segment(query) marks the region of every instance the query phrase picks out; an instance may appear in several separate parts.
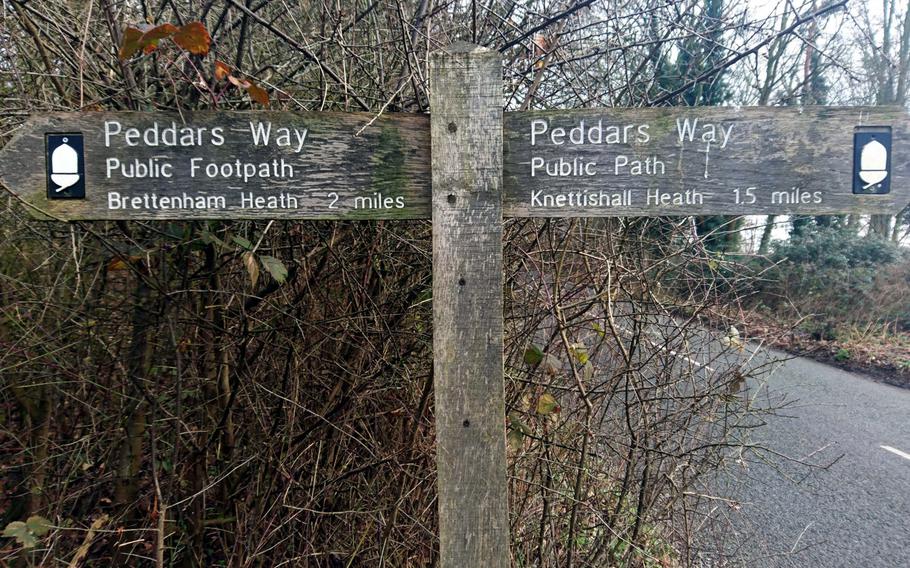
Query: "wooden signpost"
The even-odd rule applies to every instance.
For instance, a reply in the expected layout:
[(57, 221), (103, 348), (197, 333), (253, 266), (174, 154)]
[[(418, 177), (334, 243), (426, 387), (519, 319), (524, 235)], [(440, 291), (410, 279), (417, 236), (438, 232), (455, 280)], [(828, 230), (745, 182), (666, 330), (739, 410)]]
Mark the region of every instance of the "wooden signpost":
[[(429, 219), (431, 215), (431, 120), (425, 115), (400, 114), (249, 112), (180, 113), (50, 113), (31, 118), (0, 155), (0, 177), (36, 216), (58, 220), (271, 219)], [(485, 131), (483, 135), (501, 137), (503, 215), (507, 217), (568, 217), (747, 214), (895, 213), (910, 201), (910, 152), (901, 152), (900, 142), (886, 149), (887, 175), (880, 183), (854, 193), (854, 179), (863, 171), (854, 138), (907, 140), (910, 133), (910, 119), (903, 110), (884, 107), (854, 108), (668, 108), (504, 113), (496, 132)], [(65, 137), (85, 168), (77, 174), (85, 193), (75, 198), (51, 179), (52, 155)], [(887, 194), (875, 186), (888, 183)]]
[[(389, 219), (430, 218), (430, 136), (428, 116), (401, 114), (376, 117), (367, 113), (201, 112), (187, 113), (98, 112), (46, 114), (32, 118), (0, 156), (0, 175), (7, 186), (20, 195), (35, 215), (64, 220), (138, 219)], [(36, 164), (53, 163), (46, 139), (48, 133), (68, 134), (69, 141), (80, 140), (84, 149), (85, 198), (71, 198)]]
[(462, 42), (431, 55), (431, 115), (348, 113), (235, 112), (155, 113), (53, 113), (32, 117), (0, 154), (0, 179), (35, 217), (51, 220), (330, 219), (433, 219), (434, 378), (435, 382), (441, 567), (508, 567), (509, 549), (503, 385), (502, 217), (569, 217), (746, 214), (896, 213), (910, 204), (910, 117), (900, 108), (738, 108), (734, 107), (614, 109), (502, 113), (500, 54)]

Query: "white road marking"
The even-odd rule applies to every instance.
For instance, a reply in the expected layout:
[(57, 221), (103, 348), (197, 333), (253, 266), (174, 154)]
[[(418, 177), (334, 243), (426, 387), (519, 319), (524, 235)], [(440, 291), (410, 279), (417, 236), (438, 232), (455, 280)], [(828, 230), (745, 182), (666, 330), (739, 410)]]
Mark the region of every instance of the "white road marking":
[(880, 448), (899, 456), (904, 458), (910, 461), (910, 454), (904, 452), (890, 446), (885, 445), (881, 445)]
[[(710, 366), (701, 363), (685, 355), (680, 354), (676, 351), (670, 349), (664, 345), (661, 345), (656, 342), (652, 341), (647, 338), (643, 338), (645, 342), (649, 343), (651, 346), (668, 353), (672, 356), (712, 373), (716, 373), (716, 370)], [(621, 326), (617, 326), (620, 331), (630, 337), (634, 336), (633, 332)]]

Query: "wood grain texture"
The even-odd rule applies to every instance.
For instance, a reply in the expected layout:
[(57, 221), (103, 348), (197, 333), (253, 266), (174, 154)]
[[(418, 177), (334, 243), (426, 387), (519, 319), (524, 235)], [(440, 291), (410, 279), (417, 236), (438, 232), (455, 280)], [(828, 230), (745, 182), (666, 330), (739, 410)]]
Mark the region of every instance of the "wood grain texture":
[(508, 498), (503, 379), (502, 213), (501, 204), (502, 148), (502, 71), (499, 53), (461, 42), (431, 56), (431, 92), (433, 276), (435, 418), (437, 435), (438, 500), (441, 568), (487, 567), (502, 568), (509, 566)]
[[(910, 120), (904, 109), (883, 107), (842, 108), (822, 107), (755, 107), (751, 108), (717, 107), (685, 108), (671, 107), (642, 109), (602, 109), (505, 113), (504, 214), (511, 217), (700, 215), (705, 214), (774, 214), (897, 213), (910, 202)], [(863, 125), (891, 126), (893, 139), (891, 193), (886, 195), (853, 195), (853, 128)], [(594, 175), (551, 176), (540, 166), (530, 175), (534, 158), (547, 164), (593, 164)], [(598, 201), (601, 193), (621, 196), (624, 190), (631, 192), (627, 204), (584, 203), (581, 207), (569, 204), (572, 194), (585, 194)], [(699, 120), (692, 139), (680, 143), (679, 124), (687, 118), (690, 125)], [(573, 144), (569, 133), (584, 121), (584, 144)], [(588, 129), (603, 125), (602, 143), (590, 143)], [(717, 140), (710, 144), (702, 140), (707, 124), (716, 128)], [(620, 142), (606, 143), (607, 127), (618, 127)], [(530, 144), (533, 121), (540, 132), (545, 122), (548, 132), (535, 136), (535, 145)], [(551, 200), (563, 194), (563, 207), (539, 200), (549, 194)], [(557, 127), (565, 132), (554, 141), (548, 137)], [(669, 199), (668, 203), (648, 202), (649, 191), (655, 199)], [(638, 162), (643, 174), (633, 175), (634, 161)], [(744, 191), (753, 187), (754, 204)], [(682, 203), (674, 205), (671, 200), (678, 194)], [(646, 174), (649, 158), (654, 174)], [(740, 190), (740, 203), (736, 203), (736, 189)], [(637, 129), (647, 124), (642, 136)], [(723, 135), (729, 131), (725, 146)]]
[[(207, 112), (191, 113), (63, 113), (34, 116), (0, 153), (0, 179), (40, 217), (66, 220), (115, 219), (272, 218), (303, 219), (413, 219), (430, 217), (430, 121), (426, 115), (349, 113)], [(883, 107), (835, 108), (831, 107), (687, 108), (671, 107), (648, 109), (600, 109), (505, 113), (503, 211), (506, 217), (633, 216), (719, 214), (776, 214), (895, 213), (910, 204), (910, 120), (905, 110)], [(86, 200), (47, 200), (43, 135), (75, 131), (85, 134)], [(883, 125), (892, 127), (891, 193), (886, 195), (853, 195), (853, 128), (863, 125)], [(155, 122), (210, 129), (221, 125), (225, 130), (224, 145), (197, 147), (104, 146), (104, 120), (119, 120), (125, 127), (146, 128)], [(281, 158), (294, 167), (294, 179), (254, 178), (190, 177), (189, 161), (198, 155), (207, 163), (266, 163)], [(170, 208), (110, 209), (109, 192), (130, 196), (225, 196), (224, 208)], [(175, 163), (175, 176), (169, 179), (130, 179), (107, 176), (106, 159), (112, 156), (124, 163), (154, 158)], [(299, 154), (292, 148), (252, 145), (248, 126), (251, 121), (307, 130), (307, 140)], [(265, 198), (285, 194), (299, 198), (293, 208), (244, 207), (242, 194)], [(591, 143), (589, 129), (600, 125), (604, 141), (611, 127), (622, 134), (619, 141)], [(692, 125), (692, 140), (680, 141), (680, 120)], [(584, 144), (572, 144), (573, 129), (584, 123)], [(547, 175), (546, 167), (567, 169), (583, 175)], [(532, 128), (542, 120), (547, 130), (531, 142)], [(717, 141), (705, 143), (706, 127), (715, 129)], [(562, 129), (557, 145), (549, 136)], [(646, 142), (637, 129), (646, 126)]]
[[(178, 114), (133, 112), (103, 113), (62, 113), (33, 116), (0, 155), (0, 175), (6, 186), (34, 208), (33, 213), (46, 212), (48, 217), (69, 220), (120, 219), (285, 219), (399, 219), (430, 218), (429, 121), (426, 115), (400, 114), (378, 116), (368, 113), (204, 112)], [(85, 136), (86, 200), (47, 200), (44, 133), (81, 132)], [(157, 121), (160, 127), (203, 128), (203, 146), (128, 146), (121, 135), (111, 137), (111, 146), (105, 144), (105, 121), (119, 121), (124, 131), (130, 127), (144, 131)], [(109, 209), (109, 192), (125, 196), (153, 195), (157, 197), (224, 196), (225, 208), (175, 208)], [(191, 158), (202, 157), (198, 165), (243, 163), (271, 164), (273, 160), (284, 160), (293, 170), (293, 177), (208, 177), (203, 168), (191, 169)], [(157, 163), (173, 163), (171, 178), (125, 178), (119, 174), (108, 177), (107, 159), (113, 157), (125, 164), (157, 158)], [(266, 198), (295, 196), (297, 207), (261, 208), (243, 207), (242, 195)], [(291, 137), (291, 147), (274, 145), (278, 127), (308, 131), (299, 153), (296, 139)], [(253, 145), (249, 123), (272, 123), (270, 145)], [(211, 145), (210, 132), (222, 126), (224, 144)], [(381, 200), (383, 207), (363, 207)]]

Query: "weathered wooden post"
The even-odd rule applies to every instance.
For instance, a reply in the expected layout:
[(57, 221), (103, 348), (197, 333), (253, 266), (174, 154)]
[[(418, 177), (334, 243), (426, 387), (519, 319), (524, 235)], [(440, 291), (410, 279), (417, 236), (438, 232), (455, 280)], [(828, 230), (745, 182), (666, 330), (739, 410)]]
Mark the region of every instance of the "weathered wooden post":
[(502, 568), (509, 566), (509, 539), (503, 375), (502, 216), (502, 67), (499, 53), (467, 43), (457, 43), (431, 56), (431, 144), (433, 251), (434, 372), (437, 449), (440, 564), (443, 568), (481, 567)]

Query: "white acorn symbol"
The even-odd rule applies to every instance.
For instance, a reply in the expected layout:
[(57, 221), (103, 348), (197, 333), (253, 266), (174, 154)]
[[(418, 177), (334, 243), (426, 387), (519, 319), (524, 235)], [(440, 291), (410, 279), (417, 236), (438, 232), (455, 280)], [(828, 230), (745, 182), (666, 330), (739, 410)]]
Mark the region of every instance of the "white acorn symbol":
[(67, 144), (68, 139), (63, 137), (63, 143), (52, 152), (51, 159), (51, 180), (59, 186), (55, 191), (60, 192), (78, 182), (80, 178), (78, 167), (78, 154), (72, 147)]
[(868, 189), (872, 186), (881, 182), (887, 177), (887, 148), (877, 140), (873, 139), (864, 146), (861, 152), (859, 178), (867, 184), (863, 189)]

